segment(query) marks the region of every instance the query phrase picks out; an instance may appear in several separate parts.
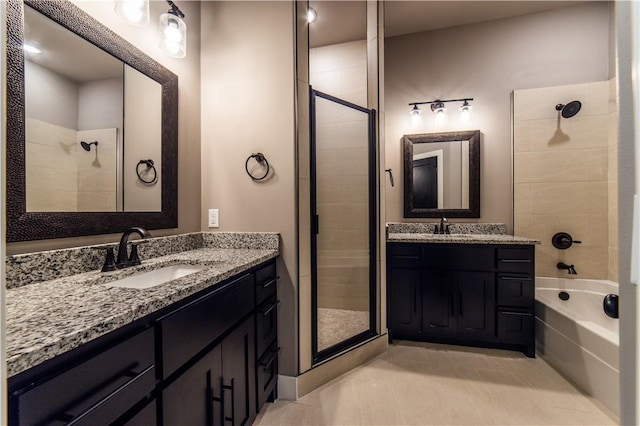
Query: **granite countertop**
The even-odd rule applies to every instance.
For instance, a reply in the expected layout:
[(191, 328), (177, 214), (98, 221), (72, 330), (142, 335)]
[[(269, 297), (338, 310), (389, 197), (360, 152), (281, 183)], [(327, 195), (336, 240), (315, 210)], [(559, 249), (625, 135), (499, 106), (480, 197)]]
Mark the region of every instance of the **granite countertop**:
[[(141, 265), (104, 274), (96, 270), (8, 289), (6, 293), (6, 339), (7, 373), (10, 377), (158, 310), (279, 255), (279, 249), (222, 248), (198, 248), (142, 261)], [(116, 288), (100, 285), (139, 272), (155, 269), (173, 264), (185, 264), (204, 265), (205, 269), (155, 287), (143, 289)]]
[(419, 233), (389, 233), (387, 237), (387, 242), (431, 243), (468, 244), (496, 244), (525, 245), (540, 244), (540, 240), (503, 234), (445, 234)]

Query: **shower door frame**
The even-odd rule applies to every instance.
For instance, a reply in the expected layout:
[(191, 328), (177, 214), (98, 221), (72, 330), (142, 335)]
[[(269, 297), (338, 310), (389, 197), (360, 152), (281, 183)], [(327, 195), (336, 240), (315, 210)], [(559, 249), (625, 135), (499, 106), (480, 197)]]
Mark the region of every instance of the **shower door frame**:
[[(376, 329), (377, 319), (376, 313), (377, 299), (376, 285), (377, 281), (377, 195), (376, 172), (377, 168), (376, 135), (376, 110), (368, 109), (325, 93), (315, 90), (309, 85), (310, 129), (310, 191), (311, 251), (311, 283), (312, 319), (312, 365), (316, 365), (325, 361), (340, 353), (350, 349), (363, 342), (377, 335)], [(317, 213), (316, 168), (316, 97), (321, 98), (364, 113), (368, 115), (368, 139), (367, 143), (368, 153), (368, 160), (367, 164), (368, 172), (369, 262), (369, 329), (340, 342), (325, 349), (318, 351), (318, 297), (317, 256), (317, 236), (319, 232), (319, 217)]]

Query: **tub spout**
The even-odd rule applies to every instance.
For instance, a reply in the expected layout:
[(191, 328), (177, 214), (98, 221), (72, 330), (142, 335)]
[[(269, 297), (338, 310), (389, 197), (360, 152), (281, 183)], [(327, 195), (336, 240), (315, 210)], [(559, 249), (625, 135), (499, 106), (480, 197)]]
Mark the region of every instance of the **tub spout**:
[(562, 262), (558, 262), (560, 263), (557, 263), (557, 268), (560, 270), (567, 270), (569, 275), (576, 275), (577, 273), (575, 269), (574, 265), (568, 265)]

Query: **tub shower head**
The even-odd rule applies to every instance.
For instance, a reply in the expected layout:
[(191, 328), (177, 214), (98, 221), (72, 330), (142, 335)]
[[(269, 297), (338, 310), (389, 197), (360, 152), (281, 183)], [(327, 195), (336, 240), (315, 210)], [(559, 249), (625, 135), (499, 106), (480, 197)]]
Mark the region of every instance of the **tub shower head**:
[(84, 141), (79, 142), (84, 150), (89, 152), (91, 149), (91, 145), (96, 145), (97, 148), (98, 142), (99, 141), (96, 141), (88, 143)]
[(577, 100), (574, 100), (565, 105), (566, 104), (557, 104), (554, 108), (558, 111), (560, 111), (563, 118), (570, 118), (576, 115), (580, 111), (581, 107), (581, 102)]

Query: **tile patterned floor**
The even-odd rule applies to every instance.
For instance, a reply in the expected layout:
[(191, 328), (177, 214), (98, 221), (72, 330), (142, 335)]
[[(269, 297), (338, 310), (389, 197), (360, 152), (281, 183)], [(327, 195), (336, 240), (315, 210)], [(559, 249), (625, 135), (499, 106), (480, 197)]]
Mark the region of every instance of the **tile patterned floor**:
[(614, 425), (618, 422), (600, 403), (582, 394), (540, 358), (529, 359), (516, 352), (408, 342), (399, 342), (390, 346), (387, 352), (327, 384), (297, 401), (279, 401), (265, 406), (254, 424), (259, 426), (282, 425)]
[(369, 330), (369, 311), (360, 311), (330, 308), (322, 308), (318, 307), (318, 350), (322, 350), (336, 344), (365, 331)]

